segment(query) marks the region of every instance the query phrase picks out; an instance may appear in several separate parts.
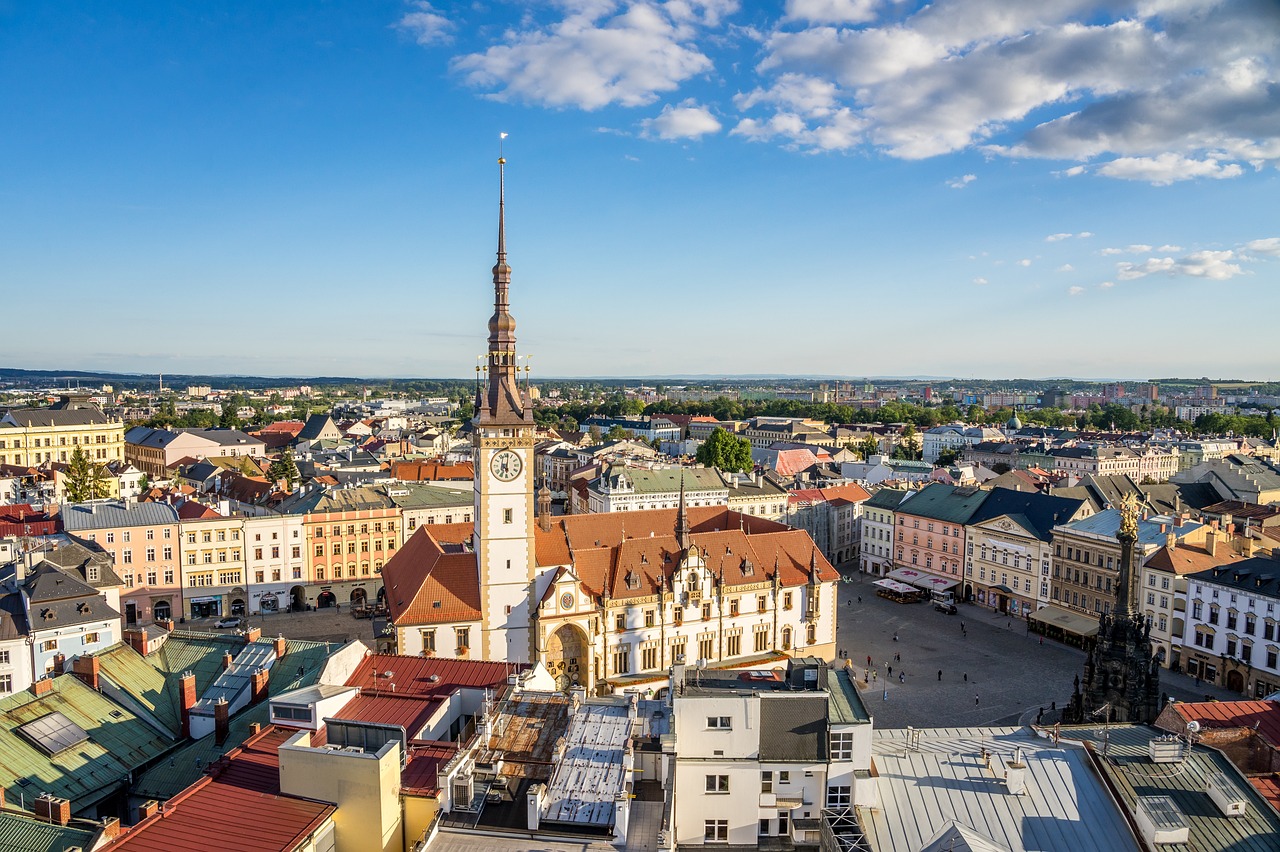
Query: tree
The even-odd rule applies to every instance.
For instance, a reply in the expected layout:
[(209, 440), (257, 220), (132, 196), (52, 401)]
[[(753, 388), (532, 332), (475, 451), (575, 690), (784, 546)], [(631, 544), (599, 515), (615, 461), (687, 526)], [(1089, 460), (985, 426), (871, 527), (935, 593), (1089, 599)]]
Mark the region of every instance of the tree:
[(1010, 472), (1012, 469), (1008, 463), (1002, 462), (997, 462), (992, 465), (991, 470), (996, 474), (1001, 475)]
[(916, 460), (920, 458), (920, 450), (921, 440), (914, 425), (907, 422), (902, 431), (900, 441), (894, 452), (894, 457), (909, 460)]
[(861, 454), (864, 461), (868, 461), (871, 456), (879, 454), (880, 450), (879, 444), (875, 437), (868, 435), (860, 443), (857, 449)]
[(285, 480), (287, 490), (292, 490), (293, 484), (300, 479), (300, 474), (290, 448), (286, 448), (279, 459), (273, 462), (268, 469), (268, 479), (274, 483)]
[(605, 440), (626, 440), (634, 437), (633, 433), (625, 429), (619, 425), (613, 425), (605, 435)]
[(696, 458), (701, 465), (731, 472), (747, 472), (753, 469), (754, 465), (751, 455), (751, 445), (749, 440), (732, 435), (722, 428), (715, 428), (697, 451)]
[(947, 467), (955, 464), (959, 461), (960, 455), (959, 451), (955, 449), (943, 449), (939, 454), (935, 464), (938, 466)]
[(105, 477), (104, 466), (93, 462), (84, 454), (80, 446), (75, 445), (67, 467), (65, 488), (68, 501), (75, 503), (106, 498), (109, 494), (109, 488)]
[(236, 413), (236, 409), (231, 406), (228, 402), (224, 407), (219, 420), (219, 427), (226, 429), (238, 429), (241, 425)]

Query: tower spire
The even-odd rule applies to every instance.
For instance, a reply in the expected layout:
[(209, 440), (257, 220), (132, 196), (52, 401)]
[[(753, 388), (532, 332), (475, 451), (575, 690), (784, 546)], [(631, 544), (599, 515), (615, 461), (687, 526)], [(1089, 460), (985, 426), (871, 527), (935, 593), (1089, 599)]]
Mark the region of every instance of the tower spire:
[(681, 468), (679, 501), (675, 532), (678, 544), (682, 550), (688, 550), (690, 543), (690, 529), (688, 521), (684, 482), (684, 472)]
[(532, 421), (532, 411), (519, 385), (519, 369), (516, 354), (515, 320), (510, 311), (509, 294), (512, 268), (508, 265), (505, 237), (505, 156), (498, 159), (500, 183), (498, 233), (496, 262), (492, 269), (492, 278), (494, 290), (494, 312), (488, 323), (487, 384), (482, 391), (478, 413), (490, 422), (521, 423)]

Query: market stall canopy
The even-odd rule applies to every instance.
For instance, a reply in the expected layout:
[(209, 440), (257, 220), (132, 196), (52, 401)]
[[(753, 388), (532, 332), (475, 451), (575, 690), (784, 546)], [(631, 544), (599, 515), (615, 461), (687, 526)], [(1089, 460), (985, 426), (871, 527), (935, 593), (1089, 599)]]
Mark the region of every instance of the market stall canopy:
[(1096, 635), (1099, 626), (1096, 620), (1052, 605), (1048, 605), (1027, 616), (1032, 620), (1039, 622), (1047, 626), (1053, 626), (1073, 635), (1087, 637)]

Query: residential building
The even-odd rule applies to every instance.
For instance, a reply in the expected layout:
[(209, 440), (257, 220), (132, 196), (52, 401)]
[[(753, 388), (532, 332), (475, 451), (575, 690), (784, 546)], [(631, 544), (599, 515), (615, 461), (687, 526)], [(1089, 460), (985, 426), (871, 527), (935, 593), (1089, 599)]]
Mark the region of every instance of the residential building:
[(647, 441), (679, 441), (683, 433), (681, 427), (662, 416), (613, 417), (602, 415), (591, 415), (581, 424), (583, 429), (598, 428), (603, 435), (615, 428), (621, 428), (636, 438), (642, 438)]
[(471, 523), (474, 506), (472, 483), (468, 480), (465, 490), (455, 485), (441, 486), (410, 484), (399, 486), (390, 486), (385, 489), (391, 504), (399, 509), (405, 536), (411, 535), (420, 525)]
[(1178, 482), (1197, 482), (1209, 484), (1223, 501), (1237, 501), (1261, 505), (1280, 503), (1280, 463), (1234, 453), (1220, 459), (1208, 460), (1181, 472), (1174, 479)]
[(242, 518), (245, 565), (244, 596), (238, 595), (232, 588), (225, 612), (230, 615), (240, 615), (286, 611), (308, 605), (327, 606), (336, 601), (336, 596), (318, 593), (312, 588), (307, 568), (305, 517), (299, 514), (266, 512)]
[(943, 451), (962, 453), (964, 449), (986, 441), (1004, 441), (1003, 433), (994, 428), (978, 426), (967, 426), (963, 424), (949, 424), (931, 428), (921, 433), (922, 447), (922, 459), (932, 464), (936, 462)]
[(49, 408), (35, 408), (11, 409), (0, 417), (0, 464), (32, 466), (56, 462), (67, 463), (78, 445), (89, 460), (101, 464), (125, 459), (124, 427), (121, 420), (107, 416), (95, 405), (65, 395), (61, 402)]
[(801, 419), (758, 417), (748, 422), (740, 434), (749, 440), (753, 448), (765, 449), (778, 442), (808, 444), (824, 447), (834, 447), (838, 444), (835, 439), (826, 429), (825, 424), (815, 421)]
[(694, 666), (678, 665), (672, 675), (672, 701), (675, 803), (671, 822), (675, 847), (730, 845), (737, 848), (757, 848), (766, 842), (817, 846), (824, 809), (848, 810), (876, 805), (875, 780), (870, 774), (873, 724), (847, 668), (830, 670), (822, 659), (806, 657), (789, 660), (786, 669), (745, 672), (698, 671)]
[(870, 498), (870, 494), (856, 482), (819, 488), (798, 489), (788, 492), (786, 522), (793, 527), (806, 530), (829, 561), (836, 565), (857, 560), (862, 505)]
[[(95, 653), (118, 643), (122, 634), (121, 613), (109, 605), (97, 589), (49, 562), (41, 562), (27, 572), (17, 585), (25, 601), (31, 669), (12, 682), (27, 684), (61, 670), (67, 660)], [(3, 679), (0, 675), (0, 692), (3, 692)]]
[(676, 508), (683, 493), (689, 507), (723, 506), (728, 504), (728, 488), (718, 471), (708, 468), (673, 468), (655, 469), (633, 468), (620, 465), (610, 465), (603, 470), (600, 476), (588, 485), (588, 509), (593, 513)]
[(262, 458), (266, 456), (266, 446), (263, 441), (238, 430), (226, 429), (186, 429), (174, 430), (135, 426), (124, 435), (124, 457), (128, 462), (155, 480), (170, 476), (170, 467), (183, 458), (198, 459), (219, 456)]
[(867, 460), (859, 462), (843, 462), (840, 467), (842, 477), (869, 487), (887, 482), (906, 483), (922, 483), (930, 481), (934, 468), (932, 464), (925, 461), (894, 459), (881, 455), (872, 455)]
[(863, 503), (860, 542), (862, 572), (882, 577), (893, 569), (893, 554), (897, 507), (914, 492), (882, 488)]
[(88, 503), (63, 505), (61, 513), (64, 529), (68, 532), (98, 543), (113, 557), (116, 572), (125, 581), (121, 599), (125, 623), (129, 625), (174, 619), (182, 610), (182, 597), (179, 531), (177, 510), (165, 503), (141, 503), (114, 501), (96, 501)]
[[(1094, 630), (1100, 616), (1114, 609), (1121, 550), (1117, 534), (1120, 528), (1121, 512), (1119, 508), (1108, 508), (1091, 516), (1056, 526), (1053, 532), (1053, 571), (1051, 585), (1051, 605), (1085, 617)], [(1181, 516), (1149, 515), (1138, 520), (1138, 535), (1135, 546), (1135, 561), (1138, 565), (1159, 548), (1167, 545), (1170, 534), (1176, 542), (1202, 543), (1208, 530), (1203, 524), (1190, 521)]]
[(1280, 690), (1280, 558), (1256, 556), (1187, 575), (1188, 610), (1182, 652), (1183, 668), (1191, 675), (1250, 697), (1264, 697)]
[(1085, 501), (1054, 497), (1037, 492), (1024, 492), (996, 487), (971, 517), (966, 527), (964, 599), (1009, 615), (1025, 616), (1049, 602), (1053, 528), (1086, 516), (1092, 512)]
[(962, 488), (936, 483), (928, 486), (900, 505), (895, 514), (897, 523), (894, 547), (895, 563), (900, 568), (907, 567), (918, 570), (958, 585), (965, 579), (966, 526), (990, 493), (974, 487)]
[(747, 473), (736, 473), (720, 471), (720, 476), (728, 487), (727, 506), (731, 510), (742, 514), (760, 516), (772, 520), (782, 520), (787, 510), (787, 491), (770, 477), (759, 472)]
[(1182, 667), (1182, 646), (1186, 640), (1187, 576), (1218, 566), (1229, 565), (1248, 558), (1234, 551), (1217, 531), (1209, 531), (1201, 544), (1180, 543), (1172, 533), (1166, 533), (1166, 543), (1145, 559), (1140, 568), (1140, 608), (1150, 621), (1150, 636), (1154, 653), (1164, 667), (1178, 672)]
[[(225, 517), (210, 509), (191, 519), (183, 518), (180, 510), (180, 538), (184, 616), (193, 619), (224, 616), (230, 614), (234, 601), (240, 601), (239, 610), (244, 611), (248, 594), (245, 587), (246, 566), (244, 532), (245, 519), (240, 517)], [(184, 507), (199, 504), (187, 503)]]

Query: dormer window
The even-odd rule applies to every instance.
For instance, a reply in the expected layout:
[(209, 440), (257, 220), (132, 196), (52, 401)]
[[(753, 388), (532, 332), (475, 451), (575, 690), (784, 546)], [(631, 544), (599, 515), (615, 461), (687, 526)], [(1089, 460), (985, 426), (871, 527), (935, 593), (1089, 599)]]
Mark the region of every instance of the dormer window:
[(641, 584), (640, 577), (634, 572), (628, 572), (625, 579), (627, 588), (633, 590), (639, 589)]

